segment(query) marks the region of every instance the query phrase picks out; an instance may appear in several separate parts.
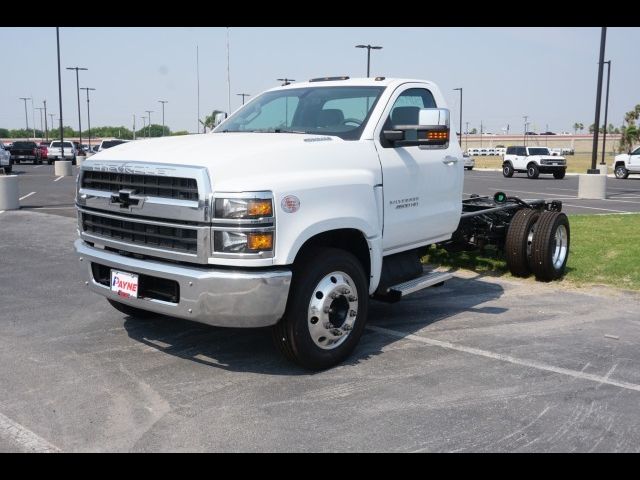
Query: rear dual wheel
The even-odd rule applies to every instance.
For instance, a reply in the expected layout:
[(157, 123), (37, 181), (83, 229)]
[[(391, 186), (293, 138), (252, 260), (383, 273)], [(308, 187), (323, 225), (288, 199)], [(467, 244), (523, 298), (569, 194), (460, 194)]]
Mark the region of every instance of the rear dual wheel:
[(505, 243), (505, 254), (508, 268), (513, 276), (525, 277), (533, 273), (537, 280), (546, 282), (560, 278), (565, 272), (569, 252), (570, 236), (570, 229), (568, 219), (564, 213), (546, 211), (541, 213), (534, 210), (524, 209), (518, 211), (514, 216), (509, 227)]

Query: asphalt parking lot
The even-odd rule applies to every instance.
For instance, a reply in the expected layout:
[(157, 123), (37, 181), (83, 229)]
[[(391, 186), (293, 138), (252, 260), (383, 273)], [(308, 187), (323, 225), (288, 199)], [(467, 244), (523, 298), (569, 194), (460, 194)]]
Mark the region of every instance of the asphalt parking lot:
[(505, 178), (500, 171), (478, 170), (469, 171), (465, 171), (464, 191), (467, 197), (471, 194), (492, 195), (497, 191), (503, 191), (509, 195), (514, 195), (524, 199), (555, 199), (563, 201), (563, 209), (566, 213), (585, 214), (599, 214), (640, 212), (640, 175), (632, 175), (626, 180), (617, 179), (611, 175), (607, 177), (607, 199), (601, 200), (581, 199), (577, 198), (579, 177), (568, 173), (563, 180), (555, 180), (552, 175), (541, 174), (539, 178), (534, 180), (527, 178), (525, 174), (515, 174), (510, 178)]
[[(218, 329), (164, 316), (140, 321), (117, 312), (101, 297), (86, 291), (72, 244), (77, 235), (73, 201), (74, 177), (55, 178), (47, 167), (17, 166), (20, 177), (20, 196), (38, 192), (22, 199), (22, 210), (0, 213), (0, 413), (0, 451), (552, 451), (640, 451), (640, 350), (639, 294), (603, 288), (573, 289), (526, 280), (514, 281), (459, 272), (442, 287), (419, 292), (397, 304), (371, 303), (369, 325), (354, 355), (344, 364), (322, 373), (309, 373), (285, 361), (272, 346), (269, 330)], [(465, 193), (470, 185), (483, 185), (487, 194), (502, 178), (499, 172), (466, 172)], [(513, 189), (531, 185), (573, 189), (569, 178), (552, 182), (507, 179)], [(624, 189), (626, 182), (609, 179)]]

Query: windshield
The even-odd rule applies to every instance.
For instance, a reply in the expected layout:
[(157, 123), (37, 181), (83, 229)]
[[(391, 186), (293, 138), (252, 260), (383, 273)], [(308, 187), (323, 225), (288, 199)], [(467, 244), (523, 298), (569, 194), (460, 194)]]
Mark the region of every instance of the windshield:
[(529, 148), (528, 150), (528, 154), (531, 155), (550, 155), (548, 148)]
[(346, 140), (354, 140), (359, 138), (373, 108), (385, 87), (346, 87), (313, 87), (278, 90), (264, 93), (240, 109), (215, 129), (213, 133), (240, 132), (300, 133), (338, 136)]
[(110, 141), (103, 141), (101, 147), (103, 149), (111, 148), (112, 147), (126, 142), (122, 141), (123, 140), (112, 140)]
[(14, 148), (19, 149), (32, 149), (36, 147), (36, 144), (33, 142), (21, 142), (17, 141), (19, 142), (14, 142)]

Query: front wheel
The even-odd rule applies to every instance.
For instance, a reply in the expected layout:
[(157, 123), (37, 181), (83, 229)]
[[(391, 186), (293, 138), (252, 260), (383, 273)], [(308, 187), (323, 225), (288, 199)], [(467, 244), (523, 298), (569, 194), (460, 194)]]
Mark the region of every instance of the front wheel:
[(569, 253), (570, 237), (570, 230), (568, 218), (564, 213), (546, 211), (541, 213), (536, 226), (531, 247), (531, 268), (537, 280), (548, 282), (559, 278), (564, 274)]
[(629, 171), (622, 165), (616, 166), (615, 173), (616, 178), (621, 179), (627, 179), (629, 175)]
[(504, 165), (503, 166), (503, 176), (507, 178), (509, 178), (513, 176), (514, 172), (513, 166), (509, 163)]
[(294, 266), (292, 284), (285, 314), (278, 324), (273, 327), (273, 337), (276, 347), (289, 359), (308, 369), (320, 370), (332, 367), (346, 359), (355, 348), (363, 332), (368, 310), (368, 285), (366, 275), (362, 266), (356, 257), (350, 253), (336, 248), (318, 248), (309, 252)]
[(553, 175), (555, 179), (563, 179), (565, 176), (566, 172), (565, 170), (561, 170), (561, 171), (554, 172)]

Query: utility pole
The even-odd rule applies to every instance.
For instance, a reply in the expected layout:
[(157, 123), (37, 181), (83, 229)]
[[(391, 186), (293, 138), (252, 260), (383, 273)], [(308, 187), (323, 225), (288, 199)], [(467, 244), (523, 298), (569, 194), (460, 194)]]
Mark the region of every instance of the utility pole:
[(47, 114), (47, 110), (46, 103), (47, 103), (46, 99), (44, 100), (43, 101), (44, 107), (44, 111), (45, 129), (45, 141), (48, 141), (48, 131)]
[(53, 113), (50, 113), (48, 114), (51, 120), (52, 129), (56, 127), (53, 126), (55, 126), (54, 117), (57, 115)]
[(469, 126), (469, 122), (464, 122), (466, 123), (465, 138), (465, 150), (468, 150), (468, 142)]
[(142, 116), (143, 122), (143, 138), (146, 138), (146, 116)]
[(197, 44), (196, 48), (197, 78), (197, 117), (198, 121), (197, 126), (197, 132), (195, 133), (201, 133), (199, 132), (200, 122), (200, 92), (199, 71), (199, 48)]
[(241, 96), (242, 98), (242, 105), (244, 105), (245, 101), (245, 97), (251, 96), (250, 94), (242, 93), (238, 93), (237, 96)]
[(480, 147), (482, 147), (482, 141), (483, 129), (483, 125), (481, 120), (480, 127)]
[(165, 114), (164, 116), (165, 104), (169, 102), (165, 100), (158, 100), (158, 102), (162, 104), (162, 136), (166, 135), (165, 134)]
[[(230, 51), (229, 30), (229, 26), (226, 29), (226, 41), (227, 53), (227, 76), (228, 98), (228, 114), (231, 115), (231, 94), (230, 71)], [(205, 129), (206, 132), (206, 126)]]
[(79, 131), (79, 143), (82, 147), (82, 138), (81, 121), (80, 98), (79, 75), (80, 70), (85, 71), (89, 69), (82, 67), (67, 67), (66, 70), (75, 70), (76, 74), (77, 86), (77, 101), (78, 109)]
[(610, 80), (611, 64), (611, 60), (604, 62), (608, 65), (607, 82), (606, 92), (605, 105), (604, 129), (603, 134), (603, 145), (602, 154), (601, 165), (605, 166), (606, 139), (608, 124), (607, 125), (608, 117), (608, 110), (609, 88)]
[(147, 114), (148, 112), (149, 119), (148, 117), (149, 122), (148, 127), (148, 137), (151, 138), (151, 113), (153, 113), (153, 111), (146, 111)]
[(42, 107), (35, 107), (40, 111), (41, 135), (41, 140), (44, 140), (44, 138), (42, 135), (42, 133), (44, 133), (43, 113), (44, 108)]
[(90, 116), (90, 106), (89, 91), (94, 90), (96, 88), (84, 87), (80, 89), (82, 89), (86, 91), (87, 99), (87, 103), (88, 125), (88, 147), (90, 153), (91, 151), (91, 137)]
[(592, 160), (591, 169), (586, 172), (589, 174), (596, 174), (600, 172), (596, 168), (597, 154), (600, 119), (600, 112), (603, 74), (606, 39), (606, 27), (602, 27), (601, 34), (600, 52), (599, 59), (598, 79), (596, 99), (596, 104), (594, 126), (593, 144), (592, 151)]
[(527, 122), (528, 116), (524, 115), (526, 116), (523, 116), (524, 120), (524, 128), (523, 139), (523, 143), (526, 147), (526, 140), (527, 126)]
[(30, 97), (30, 98), (32, 105), (32, 119), (33, 137), (35, 141), (36, 135), (35, 123), (36, 125), (34, 113), (35, 111), (33, 99), (33, 97)]
[(462, 144), (462, 99), (463, 89), (464, 88), (460, 87), (459, 88), (455, 88), (452, 90), (459, 90), (460, 92), (460, 105), (459, 124), (459, 131), (460, 129), (459, 138), (459, 143)]
[(136, 140), (136, 116), (137, 115), (133, 114), (133, 140)]
[(31, 97), (19, 97), (20, 99), (24, 101), (25, 116), (26, 126), (27, 136), (28, 134), (29, 129), (28, 120), (27, 108), (26, 101), (31, 99), (29, 98)]

